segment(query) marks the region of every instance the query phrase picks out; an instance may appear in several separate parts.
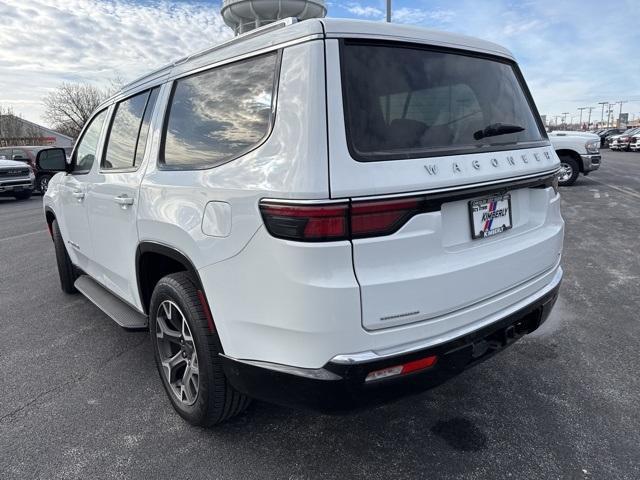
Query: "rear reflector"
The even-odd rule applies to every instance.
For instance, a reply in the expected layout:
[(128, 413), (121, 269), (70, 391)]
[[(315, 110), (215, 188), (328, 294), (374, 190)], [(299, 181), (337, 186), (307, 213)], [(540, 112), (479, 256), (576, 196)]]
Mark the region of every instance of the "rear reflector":
[(437, 356), (434, 355), (400, 365), (395, 366), (373, 371), (369, 373), (365, 379), (365, 382), (369, 382), (382, 379), (411, 373), (427, 369), (436, 364), (437, 360)]

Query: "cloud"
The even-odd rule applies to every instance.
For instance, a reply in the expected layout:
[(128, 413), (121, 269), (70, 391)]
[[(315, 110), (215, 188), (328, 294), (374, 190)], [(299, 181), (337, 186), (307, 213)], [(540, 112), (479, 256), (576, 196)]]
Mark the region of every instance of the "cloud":
[(349, 12), (356, 16), (370, 18), (374, 17), (377, 18), (381, 18), (386, 14), (380, 9), (375, 7), (369, 6), (363, 6), (359, 4), (353, 3), (349, 3), (345, 8)]
[(233, 35), (218, 14), (218, 6), (212, 3), (202, 3), (157, 1), (136, 3), (126, 0), (3, 0), (0, 5), (0, 105), (11, 106), (25, 117), (34, 121), (42, 121), (42, 98), (63, 81), (82, 81), (106, 87), (115, 76), (127, 81), (190, 53), (210, 46)]
[(455, 13), (450, 10), (431, 10), (415, 8), (405, 7), (393, 10), (392, 20), (400, 23), (417, 24), (442, 23), (450, 22), (455, 17)]
[[(219, 15), (219, 2), (192, 0), (179, 1), (149, 0), (1, 0), (0, 5), (0, 105), (10, 106), (30, 120), (41, 121), (43, 97), (63, 81), (84, 81), (105, 87), (114, 76), (127, 81), (171, 61), (229, 38), (231, 34)], [(635, 0), (611, 0), (604, 9), (596, 0), (540, 0), (524, 2), (509, 0), (457, 0), (394, 0), (394, 21), (443, 29), (495, 41), (514, 51), (542, 114), (552, 115), (586, 106), (596, 106), (599, 101), (629, 100), (623, 110), (640, 117), (640, 80), (631, 45), (637, 45), (640, 41), (637, 19), (640, 15), (640, 4)], [(330, 16), (343, 16), (381, 20), (386, 16), (382, 0), (357, 0), (345, 2), (328, 2)]]

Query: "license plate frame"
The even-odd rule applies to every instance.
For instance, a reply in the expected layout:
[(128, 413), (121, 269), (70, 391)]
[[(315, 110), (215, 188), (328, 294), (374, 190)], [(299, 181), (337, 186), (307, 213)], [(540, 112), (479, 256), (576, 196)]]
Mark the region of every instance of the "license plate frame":
[[(511, 194), (506, 193), (502, 194), (498, 194), (483, 198), (472, 200), (468, 202), (470, 225), (472, 238), (473, 240), (489, 238), (505, 232), (513, 227), (512, 218), (512, 209)], [(486, 214), (490, 214), (498, 211), (503, 213), (498, 216), (494, 215), (487, 219), (483, 219)], [(493, 222), (508, 219), (508, 223), (498, 224)], [(496, 203), (492, 206), (492, 202)]]

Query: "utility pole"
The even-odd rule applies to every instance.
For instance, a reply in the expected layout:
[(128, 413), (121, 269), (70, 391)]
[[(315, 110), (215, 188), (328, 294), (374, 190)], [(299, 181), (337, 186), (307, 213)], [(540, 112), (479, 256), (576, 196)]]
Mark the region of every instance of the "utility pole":
[(386, 21), (389, 23), (391, 23), (392, 15), (392, 9), (391, 0), (387, 0), (386, 5)]
[(570, 112), (564, 112), (562, 113), (563, 117), (563, 123), (565, 126), (566, 128), (566, 116), (569, 115)]
[(627, 100), (623, 101), (621, 100), (617, 102), (616, 103), (620, 105), (619, 115), (617, 123), (618, 127), (622, 126), (621, 125), (621, 120), (622, 106), (623, 104), (628, 102)]
[(613, 110), (612, 106), (616, 105), (614, 104), (616, 103), (608, 103), (608, 108), (607, 106), (608, 112), (607, 123), (607, 127), (610, 127), (611, 125), (611, 121)]
[(580, 113), (579, 128), (582, 129), (582, 118), (583, 110), (585, 110), (589, 107), (581, 107), (577, 109), (581, 112)]
[(606, 104), (607, 106), (608, 102), (600, 102), (597, 104), (602, 105), (601, 122), (601, 124), (604, 123), (604, 109)]
[(590, 122), (592, 111), (595, 108), (593, 107), (588, 107), (589, 113), (587, 125), (587, 128), (589, 128), (591, 124), (590, 123)]

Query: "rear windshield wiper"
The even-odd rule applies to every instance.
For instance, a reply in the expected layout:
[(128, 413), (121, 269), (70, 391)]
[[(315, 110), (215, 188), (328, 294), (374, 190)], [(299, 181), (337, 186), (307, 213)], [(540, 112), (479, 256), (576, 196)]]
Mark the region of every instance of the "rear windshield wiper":
[(507, 134), (520, 132), (525, 130), (525, 128), (518, 125), (497, 123), (489, 125), (482, 130), (476, 131), (474, 134), (474, 139), (479, 140), (483, 138)]

